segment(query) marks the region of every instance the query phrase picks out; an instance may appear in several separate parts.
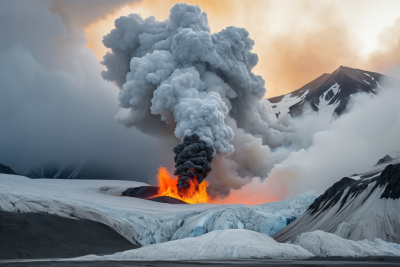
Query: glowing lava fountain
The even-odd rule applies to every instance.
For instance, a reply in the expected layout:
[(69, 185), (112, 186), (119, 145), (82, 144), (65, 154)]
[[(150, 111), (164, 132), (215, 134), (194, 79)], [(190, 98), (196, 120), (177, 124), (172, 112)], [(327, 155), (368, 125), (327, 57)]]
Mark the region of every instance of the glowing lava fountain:
[(167, 196), (179, 199), (190, 204), (203, 203), (211, 203), (211, 199), (208, 194), (206, 190), (209, 184), (207, 181), (203, 181), (202, 183), (198, 184), (197, 179), (190, 179), (189, 188), (179, 194), (177, 186), (178, 182), (178, 177), (171, 176), (166, 167), (159, 167), (157, 176), (159, 189), (157, 195), (153, 197)]

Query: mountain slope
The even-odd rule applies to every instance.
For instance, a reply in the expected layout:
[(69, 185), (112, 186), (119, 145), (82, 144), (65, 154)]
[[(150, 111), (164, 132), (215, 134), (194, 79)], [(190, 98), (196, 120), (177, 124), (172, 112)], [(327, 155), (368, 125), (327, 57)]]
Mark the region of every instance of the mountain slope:
[(0, 164), (0, 173), (8, 174), (12, 174), (15, 175), (16, 173), (8, 166), (7, 166)]
[(279, 117), (280, 114), (289, 113), (293, 116), (301, 115), (306, 103), (310, 104), (312, 109), (321, 113), (325, 113), (330, 116), (334, 114), (341, 115), (346, 109), (350, 95), (361, 92), (367, 93), (371, 95), (376, 95), (383, 89), (379, 83), (383, 79), (391, 84), (398, 84), (400, 81), (391, 77), (372, 72), (341, 66), (331, 74), (324, 74), (299, 89), (288, 94), (268, 99), (275, 113)]
[(303, 233), (318, 230), (322, 230), (326, 232), (334, 233), (342, 237), (353, 240), (358, 240), (379, 238), (386, 241), (396, 243), (400, 243), (400, 159), (396, 159), (389, 162), (380, 164), (375, 166), (367, 173), (345, 177), (326, 190), (324, 194), (317, 198), (304, 214), (292, 223), (277, 233), (273, 237), (280, 242), (295, 241), (297, 236)]

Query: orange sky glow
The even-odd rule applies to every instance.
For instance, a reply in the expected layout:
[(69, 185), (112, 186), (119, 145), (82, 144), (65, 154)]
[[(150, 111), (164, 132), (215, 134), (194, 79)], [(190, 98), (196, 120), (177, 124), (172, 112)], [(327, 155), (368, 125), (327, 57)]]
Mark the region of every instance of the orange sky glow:
[(255, 42), (253, 51), (259, 55), (259, 62), (254, 71), (257, 75), (262, 75), (266, 83), (267, 92), (266, 97), (271, 97), (284, 94), (297, 89), (324, 73), (331, 73), (341, 65), (389, 74), (394, 76), (398, 73), (393, 68), (398, 65), (400, 56), (400, 18), (400, 1), (351, 0), (341, 1), (320, 1), (298, 0), (288, 1), (266, 0), (188, 0), (184, 1), (170, 0), (144, 0), (126, 6), (91, 24), (84, 29), (88, 41), (87, 45), (94, 53), (99, 62), (107, 51), (102, 43), (102, 39), (114, 26), (115, 18), (133, 13), (139, 13), (144, 18), (153, 15), (159, 20), (164, 20), (168, 18), (170, 8), (177, 3), (183, 2), (200, 6), (201, 10), (207, 13), (212, 32), (218, 32), (228, 26), (233, 26), (246, 28)]

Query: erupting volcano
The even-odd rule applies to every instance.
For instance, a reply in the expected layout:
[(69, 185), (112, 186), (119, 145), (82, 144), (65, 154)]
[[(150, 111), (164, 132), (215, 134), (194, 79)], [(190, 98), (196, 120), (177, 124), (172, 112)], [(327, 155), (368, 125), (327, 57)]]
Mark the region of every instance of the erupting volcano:
[(179, 199), (191, 204), (200, 203), (206, 203), (210, 202), (210, 198), (205, 190), (210, 183), (203, 181), (211, 170), (210, 164), (213, 158), (213, 148), (204, 141), (200, 139), (197, 134), (193, 134), (184, 137), (183, 143), (176, 146), (173, 151), (176, 154), (174, 158), (176, 170), (173, 175), (177, 175), (177, 178), (171, 176), (165, 167), (160, 167), (157, 176), (159, 188), (158, 195), (156, 196), (168, 196)]
[(199, 183), (197, 179), (189, 179), (187, 182), (187, 189), (179, 191), (178, 187), (178, 183), (179, 177), (175, 177), (169, 174), (168, 170), (164, 167), (160, 167), (157, 174), (158, 184), (159, 188), (158, 193), (155, 197), (164, 196), (172, 197), (183, 201), (190, 204), (205, 203), (210, 203), (211, 199), (208, 194), (206, 190), (209, 184), (206, 180), (201, 183)]

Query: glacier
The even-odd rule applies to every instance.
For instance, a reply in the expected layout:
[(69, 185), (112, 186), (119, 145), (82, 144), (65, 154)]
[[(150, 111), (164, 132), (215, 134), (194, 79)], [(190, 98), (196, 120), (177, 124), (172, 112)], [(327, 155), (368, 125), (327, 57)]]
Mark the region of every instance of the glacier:
[(142, 246), (190, 237), (197, 237), (213, 231), (229, 229), (245, 229), (269, 235), (273, 235), (287, 225), (290, 220), (304, 213), (317, 196), (311, 195), (300, 195), (286, 201), (272, 202), (251, 206), (237, 204), (227, 205), (207, 204), (185, 205), (175, 205), (164, 203), (159, 203), (142, 199), (121, 196), (122, 192), (128, 188), (148, 185), (144, 183), (131, 181), (99, 180), (31, 179), (23, 176), (0, 174), (0, 210), (15, 212), (44, 212), (65, 217), (87, 219), (99, 222), (109, 226), (133, 243)]
[(214, 231), (198, 237), (191, 237), (159, 244), (155, 244), (137, 249), (120, 252), (110, 255), (99, 256), (91, 255), (70, 259), (75, 261), (112, 260), (213, 260), (251, 259), (249, 258), (283, 260), (304, 259), (308, 259), (316, 256), (321, 257), (357, 257), (380, 256), (400, 256), (400, 245), (392, 243), (385, 242), (378, 238), (372, 241), (366, 240), (358, 241), (348, 240), (331, 233), (327, 233), (320, 230), (301, 234), (293, 244), (289, 243), (278, 243), (272, 238), (266, 235), (252, 231), (241, 229), (230, 229)]
[(316, 256), (323, 257), (330, 257), (334, 256), (345, 257), (357, 257), (380, 256), (400, 256), (400, 245), (398, 244), (386, 242), (378, 238), (371, 241), (366, 239), (357, 241), (349, 240), (338, 236), (338, 235), (318, 230), (316, 231), (304, 233), (297, 237), (296, 241), (293, 243), (302, 247)]
[(291, 244), (279, 243), (272, 238), (264, 234), (242, 229), (231, 229), (229, 230), (220, 230), (211, 232), (199, 237), (191, 237), (160, 244), (155, 244), (137, 249), (117, 253), (103, 256), (90, 255), (73, 259), (81, 261), (84, 260), (195, 260), (218, 259), (222, 260), (237, 259), (263, 258), (280, 260), (287, 259), (307, 259), (315, 256), (300, 246)]

